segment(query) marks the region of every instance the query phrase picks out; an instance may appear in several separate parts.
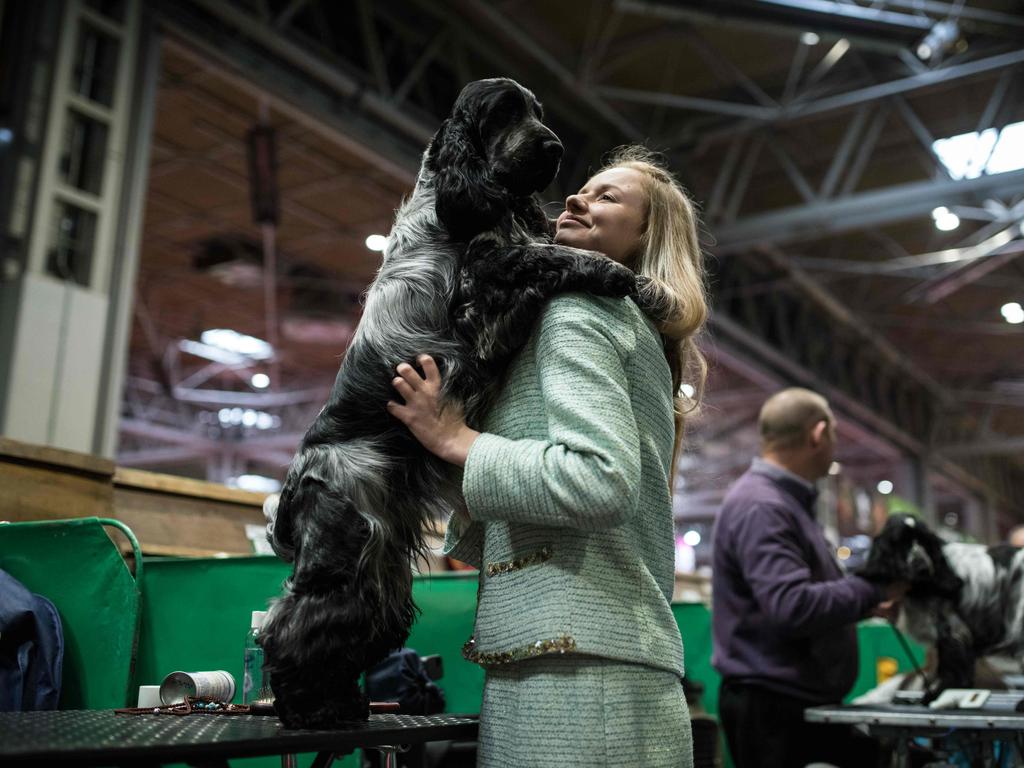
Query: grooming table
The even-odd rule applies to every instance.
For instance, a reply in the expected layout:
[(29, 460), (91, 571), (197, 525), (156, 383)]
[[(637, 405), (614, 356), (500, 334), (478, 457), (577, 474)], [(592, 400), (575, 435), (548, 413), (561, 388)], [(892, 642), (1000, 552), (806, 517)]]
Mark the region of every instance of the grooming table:
[[(995, 742), (1000, 742), (1003, 749), (1015, 750), (1016, 756), (1024, 755), (1024, 713), (1003, 709), (931, 709), (922, 705), (813, 706), (804, 711), (807, 722), (866, 726), (873, 735), (894, 738), (896, 742), (898, 765), (909, 765), (908, 741), (920, 737), (938, 739), (944, 743), (944, 749), (985, 751), (990, 757), (996, 748)], [(1016, 761), (1007, 765), (1018, 765)]]
[(166, 715), (119, 715), (110, 710), (71, 710), (40, 712), (0, 712), (0, 762), (3, 766), (100, 765), (152, 765), (179, 762), (205, 766), (227, 766), (229, 758), (318, 752), (314, 768), (328, 767), (335, 754), (342, 755), (358, 749), (375, 748), (392, 755), (399, 747), (441, 740), (475, 740), (479, 724), (475, 716), (440, 715), (422, 716), (383, 714), (334, 730), (286, 730), (275, 716), (196, 714), (184, 716)]

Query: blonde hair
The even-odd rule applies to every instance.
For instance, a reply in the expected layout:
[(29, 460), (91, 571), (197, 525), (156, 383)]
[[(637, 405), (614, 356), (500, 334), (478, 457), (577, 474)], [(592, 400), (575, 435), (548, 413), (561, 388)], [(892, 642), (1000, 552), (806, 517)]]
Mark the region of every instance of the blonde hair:
[[(664, 319), (659, 328), (672, 375), (676, 424), (676, 438), (672, 461), (673, 474), (681, 445), (685, 416), (697, 409), (702, 398), (707, 374), (707, 363), (696, 342), (709, 314), (704, 259), (698, 236), (699, 220), (696, 207), (679, 181), (665, 168), (657, 155), (647, 148), (639, 145), (627, 145), (611, 150), (598, 173), (615, 168), (629, 168), (640, 172), (647, 195), (647, 208), (639, 252), (632, 267), (636, 273), (650, 279), (641, 291), (646, 305), (660, 307)], [(685, 381), (695, 389), (692, 396), (683, 395), (680, 388)]]
[(782, 390), (770, 397), (763, 405), (760, 411), (758, 422), (762, 451), (774, 451), (791, 449), (800, 445), (808, 431), (816, 424), (823, 420), (830, 425), (834, 424), (834, 417), (826, 399), (818, 393), (800, 387), (793, 387)]

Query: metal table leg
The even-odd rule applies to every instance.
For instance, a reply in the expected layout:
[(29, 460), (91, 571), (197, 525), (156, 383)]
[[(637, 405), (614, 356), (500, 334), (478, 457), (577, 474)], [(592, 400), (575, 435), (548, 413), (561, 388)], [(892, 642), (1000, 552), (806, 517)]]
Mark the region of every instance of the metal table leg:
[(380, 745), (373, 748), (383, 753), (384, 759), (384, 768), (397, 768), (397, 755), (403, 753), (408, 752), (410, 748), (408, 745)]

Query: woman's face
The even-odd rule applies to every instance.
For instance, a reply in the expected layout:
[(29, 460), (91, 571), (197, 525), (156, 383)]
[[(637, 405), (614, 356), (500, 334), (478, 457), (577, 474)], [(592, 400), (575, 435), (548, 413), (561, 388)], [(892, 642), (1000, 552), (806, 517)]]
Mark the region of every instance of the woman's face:
[(566, 210), (558, 217), (555, 240), (558, 244), (601, 252), (618, 263), (629, 266), (637, 255), (645, 223), (647, 204), (647, 197), (641, 172), (631, 167), (610, 168), (592, 177), (578, 193), (566, 198)]

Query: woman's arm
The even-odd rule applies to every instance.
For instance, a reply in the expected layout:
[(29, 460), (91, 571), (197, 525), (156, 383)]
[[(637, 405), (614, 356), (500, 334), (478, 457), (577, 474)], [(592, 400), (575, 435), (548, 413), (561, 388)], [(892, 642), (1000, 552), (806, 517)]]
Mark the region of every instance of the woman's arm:
[(417, 359), (423, 369), (425, 376), (421, 377), (413, 367), (405, 363), (400, 364), (395, 371), (399, 374), (391, 382), (404, 401), (404, 405), (391, 400), (386, 404), (389, 412), (407, 426), (420, 443), (428, 450), (447, 462), (463, 468), (471, 446), (480, 433), (468, 427), (465, 423), (461, 407), (455, 404), (443, 406), (440, 399), (441, 377), (435, 361), (428, 355), (420, 355)]
[(389, 404), (390, 411), (407, 425), (429, 450), (454, 463), (461, 460), (465, 466), (463, 490), (473, 520), (503, 520), (551, 526), (594, 529), (617, 526), (636, 509), (640, 476), (639, 436), (630, 400), (627, 373), (613, 335), (626, 329), (632, 335), (628, 317), (599, 308), (592, 299), (568, 297), (552, 302), (542, 317), (535, 351), (539, 374), (539, 384), (547, 417), (547, 438), (513, 440), (468, 429), (456, 410), (442, 411), (439, 406), (440, 376), (435, 377), (436, 367), (423, 361), (425, 378), (410, 367), (393, 381), (407, 405)]

